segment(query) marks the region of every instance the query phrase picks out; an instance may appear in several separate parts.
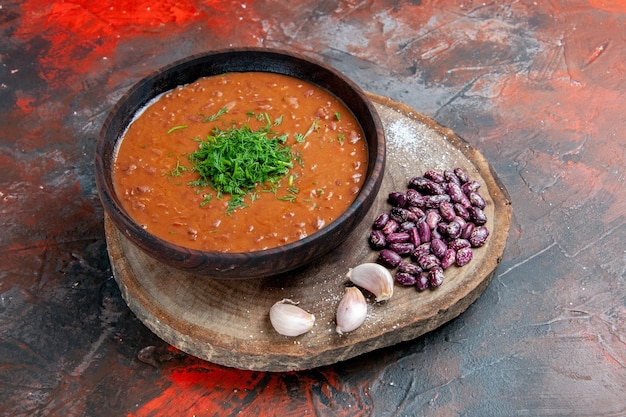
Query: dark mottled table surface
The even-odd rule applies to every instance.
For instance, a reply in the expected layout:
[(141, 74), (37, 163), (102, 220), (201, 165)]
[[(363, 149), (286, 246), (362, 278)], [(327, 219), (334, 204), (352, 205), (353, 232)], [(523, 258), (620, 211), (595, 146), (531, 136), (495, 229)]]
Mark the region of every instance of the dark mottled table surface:
[[(626, 188), (626, 4), (617, 0), (590, 0), (538, 2), (412, 1), (161, 1), (11, 0), (0, 3), (0, 385), (0, 414), (8, 416), (223, 416), (235, 415), (322, 416), (626, 416)], [(180, 353), (152, 334), (128, 309), (113, 278), (106, 250), (102, 208), (94, 185), (93, 158), (96, 138), (109, 109), (133, 84), (156, 69), (188, 55), (229, 46), (262, 46), (288, 49), (321, 60), (349, 76), (365, 90), (403, 102), (453, 130), (483, 153), (512, 196), (513, 222), (503, 259), (490, 286), (463, 315), (423, 337), (331, 366), (301, 372), (265, 373), (224, 368)]]

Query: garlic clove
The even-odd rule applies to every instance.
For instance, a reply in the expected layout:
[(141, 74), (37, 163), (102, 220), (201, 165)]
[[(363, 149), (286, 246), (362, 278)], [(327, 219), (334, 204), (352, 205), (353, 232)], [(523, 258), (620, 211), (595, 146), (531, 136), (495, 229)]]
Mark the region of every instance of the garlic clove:
[(296, 303), (288, 299), (284, 299), (271, 306), (269, 314), (270, 320), (275, 330), (280, 334), (287, 336), (299, 336), (311, 330), (315, 322), (315, 316), (309, 313), (296, 305)]
[(371, 292), (376, 298), (377, 302), (388, 300), (393, 295), (394, 287), (394, 279), (389, 270), (385, 267), (376, 263), (363, 263), (348, 271), (347, 276), (352, 283)]
[(360, 289), (356, 287), (347, 287), (343, 297), (337, 306), (336, 319), (336, 332), (341, 335), (353, 331), (362, 325), (365, 320), (367, 313), (367, 304), (364, 296)]

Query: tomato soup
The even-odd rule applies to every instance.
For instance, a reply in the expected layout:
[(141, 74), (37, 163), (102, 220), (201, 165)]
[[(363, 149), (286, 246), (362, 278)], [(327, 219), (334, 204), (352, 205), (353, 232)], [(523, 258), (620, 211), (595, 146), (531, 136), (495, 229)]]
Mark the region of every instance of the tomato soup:
[[(115, 189), (125, 209), (136, 222), (156, 236), (182, 246), (209, 251), (244, 252), (271, 248), (301, 239), (328, 225), (344, 212), (356, 198), (367, 170), (367, 144), (359, 124), (342, 102), (326, 91), (312, 84), (284, 75), (259, 72), (243, 72), (207, 77), (165, 93), (150, 102), (133, 120), (118, 146), (113, 175)], [(233, 208), (230, 194), (221, 193), (208, 186), (197, 186), (199, 175), (189, 158), (213, 132), (243, 126), (253, 130), (271, 126), (271, 131), (281, 135), (293, 158), (289, 171), (272, 184), (260, 184), (244, 196), (241, 205)]]

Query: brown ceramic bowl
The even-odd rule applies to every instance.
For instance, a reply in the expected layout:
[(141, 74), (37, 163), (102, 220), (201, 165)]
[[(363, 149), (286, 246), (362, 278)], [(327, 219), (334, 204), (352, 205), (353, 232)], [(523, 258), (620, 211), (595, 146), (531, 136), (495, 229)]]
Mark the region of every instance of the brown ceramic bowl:
[[(193, 56), (165, 67), (139, 82), (126, 93), (114, 107), (104, 123), (97, 142), (95, 161), (95, 179), (100, 198), (106, 212), (114, 224), (132, 243), (151, 256), (165, 264), (190, 273), (223, 279), (264, 277), (289, 271), (308, 263), (333, 249), (343, 242), (353, 228), (362, 220), (374, 201), (383, 177), (386, 156), (385, 141), (381, 122), (373, 106), (360, 88), (340, 73), (324, 64), (299, 55), (261, 48), (244, 48), (223, 50)], [(327, 90), (341, 100), (352, 112), (361, 125), (368, 145), (368, 168), (362, 188), (353, 204), (336, 220), (319, 231), (298, 241), (269, 249), (243, 253), (228, 253), (196, 250), (174, 244), (152, 235), (135, 222), (123, 209), (114, 189), (112, 177), (116, 146), (128, 126), (138, 111), (155, 97), (178, 86), (190, 83), (201, 77), (231, 72), (243, 72), (247, 71), (272, 72), (290, 76), (310, 82)]]

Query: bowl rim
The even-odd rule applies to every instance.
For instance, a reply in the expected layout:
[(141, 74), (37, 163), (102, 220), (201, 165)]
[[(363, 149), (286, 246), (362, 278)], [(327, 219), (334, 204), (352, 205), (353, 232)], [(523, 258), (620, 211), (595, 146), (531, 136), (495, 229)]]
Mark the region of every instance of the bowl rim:
[[(105, 119), (97, 139), (95, 155), (95, 171), (96, 187), (105, 211), (119, 230), (125, 235), (135, 237), (134, 243), (150, 254), (152, 249), (148, 247), (157, 244), (164, 249), (160, 252), (159, 259), (166, 258), (177, 264), (165, 263), (182, 269), (218, 278), (230, 269), (236, 270), (242, 259), (248, 258), (256, 263), (266, 263), (292, 249), (307, 247), (325, 235), (332, 236), (343, 223), (360, 211), (365, 204), (368, 210), (380, 188), (386, 161), (386, 141), (380, 118), (373, 104), (362, 89), (344, 74), (319, 60), (288, 50), (259, 47), (237, 47), (213, 50), (196, 54), (177, 60), (154, 71), (139, 80), (119, 98)], [(364, 181), (355, 200), (336, 219), (319, 230), (301, 239), (282, 245), (264, 249), (246, 252), (231, 252), (209, 251), (187, 247), (168, 241), (145, 230), (122, 208), (117, 194), (111, 182), (116, 149), (124, 133), (139, 111), (150, 101), (164, 92), (173, 90), (169, 88), (154, 93), (144, 102), (132, 104), (132, 115), (126, 116), (120, 114), (131, 99), (148, 86), (156, 83), (163, 77), (179, 68), (190, 66), (195, 62), (219, 57), (219, 55), (247, 54), (253, 53), (280, 59), (288, 59), (314, 66), (316, 70), (324, 72), (338, 79), (357, 95), (369, 114), (378, 138), (376, 149), (372, 150), (368, 142), (368, 166)], [(228, 268), (219, 268), (212, 271), (218, 275), (197, 270), (194, 265), (182, 266), (189, 260), (199, 256), (203, 258), (219, 257), (221, 265), (230, 264)], [(109, 144), (111, 126), (121, 115), (126, 121), (113, 137), (113, 144)], [(352, 111), (350, 105), (323, 86), (317, 84), (316, 80), (304, 79), (330, 92)], [(103, 158), (107, 145), (114, 147), (109, 158)], [(248, 72), (281, 72), (261, 69), (248, 70)], [(351, 229), (363, 219), (356, 219)], [(357, 119), (363, 130), (363, 121)], [(366, 215), (367, 209), (361, 214)]]

